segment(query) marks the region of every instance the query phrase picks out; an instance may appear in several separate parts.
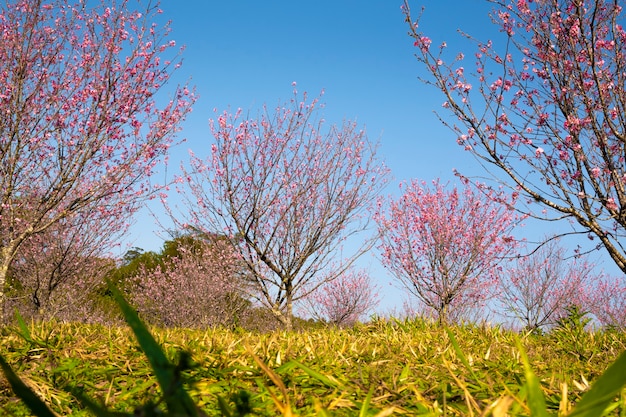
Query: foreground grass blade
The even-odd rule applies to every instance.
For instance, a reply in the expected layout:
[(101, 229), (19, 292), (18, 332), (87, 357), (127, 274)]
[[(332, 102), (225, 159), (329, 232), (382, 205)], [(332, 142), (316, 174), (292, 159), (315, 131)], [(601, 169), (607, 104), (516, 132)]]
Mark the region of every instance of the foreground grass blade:
[(592, 385), (589, 391), (585, 393), (574, 409), (569, 415), (571, 417), (593, 417), (602, 415), (605, 410), (620, 392), (622, 388), (626, 385), (626, 352), (625, 350)]
[(547, 417), (551, 415), (547, 410), (545, 399), (539, 380), (532, 370), (529, 360), (519, 338), (516, 338), (517, 347), (524, 366), (527, 388), (528, 406), (533, 417)]
[(28, 342), (37, 346), (47, 348), (48, 344), (45, 342), (40, 341), (33, 338), (29, 328), (25, 321), (19, 312), (17, 308), (15, 310), (15, 315), (20, 331), (15, 331), (18, 335)]
[(111, 412), (102, 407), (89, 398), (84, 395), (78, 390), (74, 387), (67, 387), (66, 390), (72, 394), (78, 401), (89, 410), (90, 410), (93, 415), (97, 417), (132, 417), (135, 415), (133, 414), (117, 412)]
[(248, 347), (245, 347), (248, 353), (262, 370), (279, 389), (283, 395), (284, 403), (277, 398), (272, 391), (268, 390), (276, 406), (284, 417), (292, 417), (293, 415), (287, 389), (280, 377), (272, 370)]
[(232, 417), (233, 415), (232, 411), (224, 398), (220, 396), (217, 397), (218, 401), (218, 406), (221, 412), (223, 417)]
[(375, 387), (373, 386), (371, 387), (370, 387), (369, 391), (360, 409), (359, 416), (360, 417), (367, 417), (369, 413), (369, 410), (371, 399), (373, 395)]
[(176, 367), (167, 358), (165, 354), (159, 345), (135, 311), (127, 302), (119, 290), (113, 286), (111, 286), (112, 293), (124, 316), (127, 323), (131, 328), (141, 348), (147, 357), (163, 393), (168, 410), (172, 414), (178, 416), (198, 416), (198, 411), (190, 396), (183, 388), (180, 380), (180, 376), (176, 374)]
[(15, 394), (25, 403), (35, 416), (40, 417), (57, 417), (43, 401), (18, 377), (13, 371), (4, 358), (0, 354), (0, 367), (2, 367), (4, 373)]
[(294, 367), (300, 368), (303, 371), (309, 376), (317, 380), (322, 383), (328, 387), (332, 388), (336, 388), (341, 387), (341, 383), (333, 377), (327, 376), (316, 371), (295, 360), (290, 361)]
[(19, 327), (21, 331), (20, 336), (22, 337), (29, 342), (33, 342), (33, 340), (29, 329), (23, 318), (19, 312), (19, 311), (16, 307), (15, 310), (15, 316), (18, 323), (18, 327)]
[(445, 329), (449, 337), (454, 350), (455, 350), (457, 356), (470, 373), (475, 381), (479, 380), (472, 367), (466, 357), (463, 353), (454, 335), (454, 334), (450, 328), (446, 326)]

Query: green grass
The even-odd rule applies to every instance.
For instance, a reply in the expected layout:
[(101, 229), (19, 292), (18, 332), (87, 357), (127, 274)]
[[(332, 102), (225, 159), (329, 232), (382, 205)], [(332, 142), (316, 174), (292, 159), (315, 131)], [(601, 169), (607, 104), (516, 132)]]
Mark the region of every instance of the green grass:
[(183, 329), (147, 329), (129, 309), (125, 314), (131, 328), (122, 328), (56, 323), (24, 323), (1, 329), (0, 353), (4, 360), (5, 378), (0, 377), (0, 414), (10, 416), (33, 415), (22, 400), (33, 392), (49, 410), (61, 415), (144, 415), (191, 415), (275, 415), (366, 416), (408, 415), (455, 416), (556, 415), (597, 416), (604, 415), (626, 416), (626, 355), (626, 334), (614, 332), (577, 332), (574, 341), (564, 331), (525, 337), (503, 329), (483, 326), (455, 326), (447, 329), (425, 321), (379, 321), (349, 329), (318, 329), (295, 333), (280, 332), (260, 334), (213, 329), (202, 331)]

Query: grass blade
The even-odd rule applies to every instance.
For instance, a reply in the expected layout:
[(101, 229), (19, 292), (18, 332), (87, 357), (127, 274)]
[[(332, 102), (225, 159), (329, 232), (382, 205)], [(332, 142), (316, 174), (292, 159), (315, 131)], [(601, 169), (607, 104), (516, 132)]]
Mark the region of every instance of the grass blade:
[(466, 357), (463, 353), (451, 329), (446, 326), (445, 329), (450, 339), (452, 345), (455, 351), (457, 356), (461, 361), (470, 373), (474, 379), (474, 380), (478, 381), (479, 379), (475, 373)]
[(161, 348), (133, 308), (127, 302), (119, 290), (113, 286), (111, 286), (112, 293), (124, 316), (127, 323), (131, 328), (141, 348), (147, 357), (163, 393), (165, 402), (170, 413), (175, 415), (188, 416), (198, 416), (197, 409), (190, 396), (182, 387), (182, 382), (177, 374), (175, 365), (170, 362)]
[(20, 336), (22, 337), (29, 342), (33, 342), (33, 340), (29, 329), (23, 318), (19, 312), (19, 311), (16, 307), (15, 310), (15, 316), (18, 323), (18, 327), (19, 327), (21, 331)]
[(571, 417), (589, 417), (602, 415), (605, 410), (619, 393), (626, 383), (626, 351), (624, 351), (592, 385), (589, 391), (585, 393), (574, 409), (569, 415)]
[(369, 391), (360, 409), (359, 416), (360, 417), (367, 417), (369, 413), (370, 402), (374, 392), (374, 386), (372, 386)]
[(293, 416), (287, 389), (280, 377), (271, 369), (248, 347), (245, 347), (248, 353), (262, 370), (279, 389), (283, 395), (284, 403), (274, 395), (274, 393), (267, 388), (275, 404), (283, 416)]
[(223, 417), (231, 417), (233, 416), (232, 411), (229, 406), (227, 402), (220, 396), (217, 397), (218, 401), (218, 405)]
[(19, 327), (19, 331), (15, 331), (18, 335), (31, 344), (36, 345), (40, 347), (47, 348), (48, 344), (45, 342), (40, 341), (33, 338), (30, 330), (28, 326), (23, 318), (19, 312), (17, 308), (15, 310), (15, 316)]
[(107, 410), (86, 396), (79, 390), (74, 387), (66, 387), (66, 390), (72, 394), (76, 399), (96, 417), (133, 417), (133, 414), (117, 412), (111, 412)]
[(539, 380), (532, 370), (529, 360), (518, 337), (516, 340), (517, 345), (523, 364), (525, 372), (527, 390), (528, 404), (532, 417), (546, 417), (551, 416), (547, 409), (543, 392)]
[(4, 373), (13, 391), (28, 407), (37, 417), (56, 417), (56, 414), (25, 384), (13, 371), (4, 358), (0, 354), (0, 367), (2, 367)]
[(295, 360), (289, 361), (296, 367), (301, 369), (303, 371), (309, 376), (317, 380), (325, 385), (330, 388), (339, 388), (342, 384), (333, 377), (322, 374), (319, 372), (314, 370), (299, 362)]

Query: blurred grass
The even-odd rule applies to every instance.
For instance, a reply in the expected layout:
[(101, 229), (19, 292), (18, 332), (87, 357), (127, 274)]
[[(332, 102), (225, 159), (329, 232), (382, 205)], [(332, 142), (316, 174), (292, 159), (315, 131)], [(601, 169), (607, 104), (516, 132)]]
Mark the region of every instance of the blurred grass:
[[(179, 361), (182, 352), (188, 352), (191, 361), (185, 369), (179, 369), (192, 400), (208, 415), (312, 415), (347, 416), (421, 415), (440, 416), (565, 415), (570, 412), (593, 383), (626, 349), (626, 334), (617, 332), (577, 332), (575, 341), (565, 332), (523, 336), (497, 327), (467, 325), (444, 328), (423, 320), (378, 321), (348, 329), (317, 329), (300, 332), (253, 333), (211, 329), (204, 331), (184, 329), (149, 329), (165, 355), (159, 366), (163, 369)], [(22, 381), (58, 415), (90, 415), (83, 404), (67, 391), (67, 386), (111, 410), (128, 413), (162, 394), (155, 373), (131, 330), (126, 328), (47, 322), (1, 328), (0, 353)], [(5, 377), (0, 376), (0, 415), (30, 416), (25, 406), (16, 398)], [(608, 415), (626, 416), (626, 391), (618, 387), (617, 391), (608, 389)], [(608, 384), (614, 388), (625, 372), (621, 362)]]

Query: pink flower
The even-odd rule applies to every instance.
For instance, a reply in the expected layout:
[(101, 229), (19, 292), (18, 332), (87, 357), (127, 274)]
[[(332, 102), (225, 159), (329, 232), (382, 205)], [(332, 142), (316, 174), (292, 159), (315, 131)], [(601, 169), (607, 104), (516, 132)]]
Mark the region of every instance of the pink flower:
[(419, 46), (423, 53), (427, 53), (432, 42), (430, 38), (425, 36), (421, 36), (418, 41), (414, 42), (414, 46)]
[(592, 177), (597, 178), (599, 178), (601, 173), (601, 169), (597, 167), (595, 167), (591, 169), (591, 173)]

